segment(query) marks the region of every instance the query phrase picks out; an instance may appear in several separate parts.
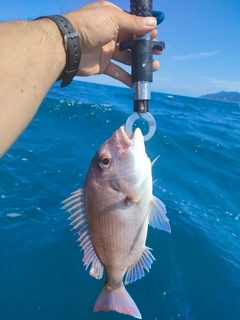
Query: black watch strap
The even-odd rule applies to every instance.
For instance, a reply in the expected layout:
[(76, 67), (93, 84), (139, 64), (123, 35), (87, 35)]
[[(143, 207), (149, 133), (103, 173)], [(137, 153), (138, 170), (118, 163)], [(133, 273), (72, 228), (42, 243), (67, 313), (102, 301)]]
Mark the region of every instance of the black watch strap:
[(80, 37), (75, 31), (71, 23), (64, 16), (58, 15), (53, 15), (49, 16), (43, 16), (36, 19), (36, 20), (44, 18), (50, 19), (56, 23), (61, 33), (65, 45), (66, 55), (66, 64), (62, 73), (57, 80), (62, 80), (61, 87), (64, 87), (70, 84), (73, 78), (77, 74), (81, 58), (81, 54)]

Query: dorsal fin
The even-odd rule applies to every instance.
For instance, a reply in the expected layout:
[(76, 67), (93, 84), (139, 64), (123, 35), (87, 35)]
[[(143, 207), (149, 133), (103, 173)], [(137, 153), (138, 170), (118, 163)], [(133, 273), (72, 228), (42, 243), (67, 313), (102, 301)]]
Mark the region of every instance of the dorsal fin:
[(75, 229), (79, 235), (78, 241), (80, 242), (80, 245), (84, 251), (84, 256), (83, 260), (86, 270), (92, 262), (89, 274), (97, 279), (101, 279), (103, 274), (103, 270), (104, 268), (98, 257), (92, 244), (89, 232), (88, 227), (84, 204), (84, 189), (79, 189), (73, 193), (73, 195), (62, 202), (62, 203), (66, 204), (61, 209), (66, 209), (70, 216), (71, 217), (67, 218), (72, 220), (71, 225), (74, 227), (71, 229)]

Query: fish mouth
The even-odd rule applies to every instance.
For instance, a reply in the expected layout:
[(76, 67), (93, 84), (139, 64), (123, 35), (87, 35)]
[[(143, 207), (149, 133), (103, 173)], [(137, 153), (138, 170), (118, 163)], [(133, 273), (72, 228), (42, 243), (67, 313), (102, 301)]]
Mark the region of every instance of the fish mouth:
[(119, 135), (119, 137), (125, 145), (130, 146), (137, 140), (141, 138), (142, 137), (142, 133), (140, 129), (138, 128), (136, 128), (136, 129), (131, 136), (130, 138), (127, 134), (124, 126), (121, 126), (118, 131)]
[(131, 145), (131, 140), (127, 134), (124, 126), (121, 126), (118, 131), (118, 134), (120, 139), (122, 143), (128, 147)]

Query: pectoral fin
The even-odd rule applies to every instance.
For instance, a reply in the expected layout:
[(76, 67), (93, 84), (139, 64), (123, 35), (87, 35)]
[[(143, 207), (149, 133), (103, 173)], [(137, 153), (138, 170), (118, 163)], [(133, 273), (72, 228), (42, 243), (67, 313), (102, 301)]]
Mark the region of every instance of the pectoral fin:
[(89, 274), (97, 279), (101, 279), (103, 274), (103, 270), (104, 268), (98, 257), (92, 244), (89, 232), (88, 227), (84, 204), (84, 189), (80, 189), (74, 192), (72, 196), (62, 202), (62, 203), (66, 203), (62, 209), (66, 209), (70, 214), (69, 220), (70, 219), (72, 220), (71, 224), (76, 231), (79, 235), (79, 239), (80, 245), (84, 251), (84, 256), (83, 260), (86, 270), (92, 262)]
[(160, 200), (157, 197), (153, 196), (149, 211), (149, 225), (153, 227), (153, 228), (157, 228), (165, 231), (171, 233), (171, 228), (169, 223), (169, 219), (166, 216), (166, 209), (164, 203)]

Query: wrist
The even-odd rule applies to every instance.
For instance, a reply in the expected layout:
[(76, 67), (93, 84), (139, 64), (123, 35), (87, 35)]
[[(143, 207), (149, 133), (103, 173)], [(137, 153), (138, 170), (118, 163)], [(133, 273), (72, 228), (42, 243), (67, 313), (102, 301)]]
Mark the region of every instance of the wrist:
[(42, 61), (44, 61), (49, 72), (47, 77), (53, 77), (53, 82), (55, 82), (60, 76), (65, 67), (66, 61), (65, 45), (62, 37), (56, 24), (52, 20), (43, 18), (45, 19), (35, 20), (31, 22), (36, 28), (36, 36), (41, 44), (42, 51), (44, 55)]
[(48, 19), (54, 22), (58, 28), (59, 31), (62, 37), (62, 40), (66, 55), (66, 61), (65, 66), (60, 76), (57, 80), (62, 80), (61, 87), (64, 87), (70, 84), (75, 75), (77, 74), (81, 58), (81, 54), (80, 37), (75, 31), (70, 21), (65, 17), (61, 15), (52, 15), (50, 16), (45, 16), (37, 18), (37, 20), (42, 19)]

